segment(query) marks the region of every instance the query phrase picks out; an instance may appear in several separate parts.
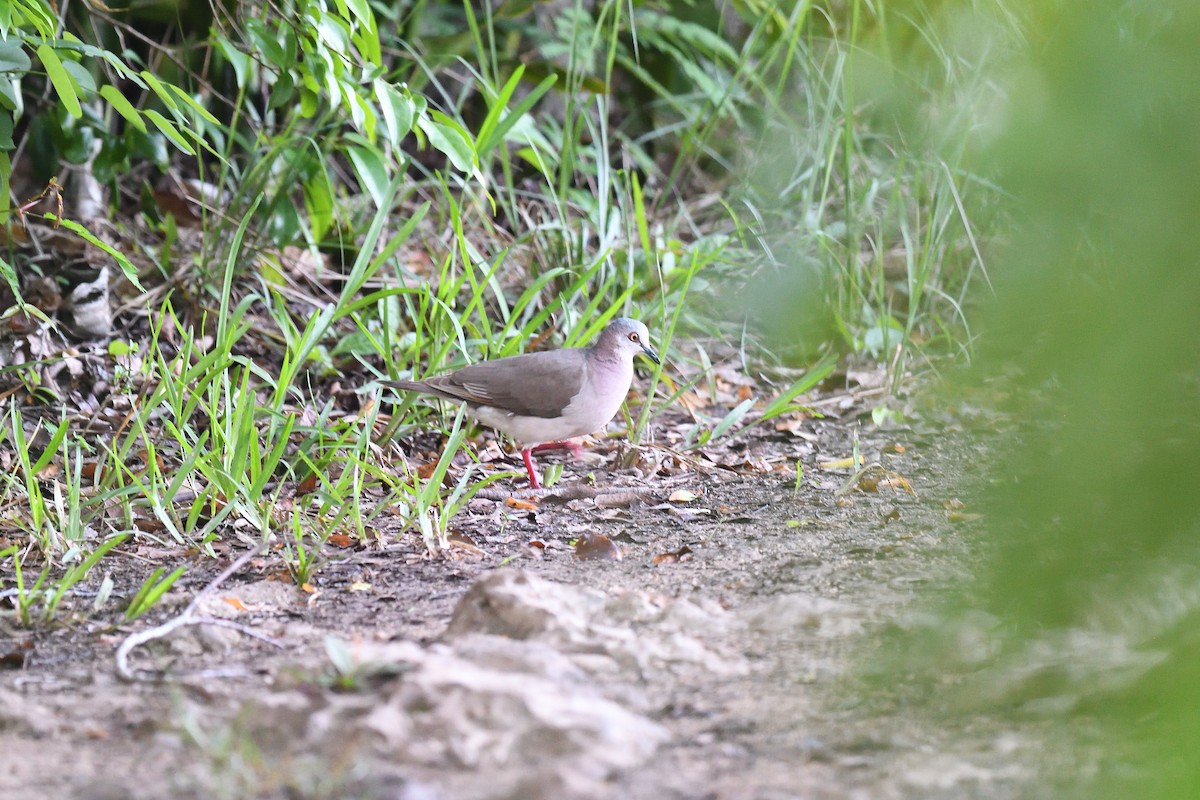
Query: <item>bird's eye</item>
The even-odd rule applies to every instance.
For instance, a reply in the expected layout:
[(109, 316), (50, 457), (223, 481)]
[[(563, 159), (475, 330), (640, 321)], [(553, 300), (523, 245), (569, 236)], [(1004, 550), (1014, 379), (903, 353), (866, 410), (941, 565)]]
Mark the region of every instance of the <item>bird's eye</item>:
[(629, 339), (633, 342), (637, 342), (641, 339), (637, 332), (629, 333)]

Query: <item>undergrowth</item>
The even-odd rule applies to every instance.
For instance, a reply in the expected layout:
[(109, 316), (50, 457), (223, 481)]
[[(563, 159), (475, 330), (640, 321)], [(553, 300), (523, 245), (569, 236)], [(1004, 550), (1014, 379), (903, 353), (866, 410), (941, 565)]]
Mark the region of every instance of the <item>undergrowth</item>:
[[(978, 106), (994, 99), (985, 51), (965, 56), (937, 4), (795, 3), (709, 9), (678, 2), (573, 4), (558, 14), (493, 4), (423, 3), (386, 9), (366, 3), (289, 2), (184, 20), (155, 41), (145, 20), (119, 20), (90, 5), (57, 20), (43, 0), (18, 0), (0, 27), (0, 57), (13, 81), (0, 122), (0, 168), (11, 203), (7, 257), (1, 261), (19, 341), (5, 366), (4, 514), (0, 570), (11, 612), (24, 622), (95, 609), (95, 602), (62, 603), (122, 536), (179, 548), (180, 560), (138, 586), (119, 587), (131, 616), (143, 613), (178, 575), (190, 552), (209, 555), (230, 538), (273, 543), (298, 585), (311, 581), (330, 535), (365, 542), (396, 526), (418, 532), (432, 551), (444, 546), (450, 518), (495, 474), (447, 469), (469, 431), (461, 416), (449, 425), (440, 461), (427, 474), (408, 463), (398, 442), (440, 423), (410, 399), (381, 394), (376, 379), (430, 373), (542, 346), (584, 345), (616, 314), (646, 320), (671, 369), (655, 372), (629, 417), (631, 439), (644, 438), (656, 414), (696, 385), (730, 343), (767, 365), (797, 359), (810, 368), (766, 398), (764, 421), (784, 412), (843, 356), (890, 361), (937, 352), (970, 357), (972, 294), (987, 288), (982, 236), (970, 214), (994, 190), (970, 171), (966, 145)], [(78, 184), (108, 189), (109, 224), (82, 215), (68, 230), (116, 254), (129, 283), (112, 290), (115, 313), (96, 350), (68, 355), (76, 334), (36, 290), (70, 283), (60, 265), (35, 260), (20, 241), (64, 235), (50, 227), (75, 210), (57, 189), (36, 195), (37, 180), (69, 160)], [(698, 448), (729, 433), (754, 403), (699, 422), (690, 443)], [(1017, 27), (991, 18), (993, 47), (1011, 46)], [(67, 383), (47, 378), (46, 362), (76, 361)], [(913, 107), (941, 116), (937, 124), (913, 125)]]

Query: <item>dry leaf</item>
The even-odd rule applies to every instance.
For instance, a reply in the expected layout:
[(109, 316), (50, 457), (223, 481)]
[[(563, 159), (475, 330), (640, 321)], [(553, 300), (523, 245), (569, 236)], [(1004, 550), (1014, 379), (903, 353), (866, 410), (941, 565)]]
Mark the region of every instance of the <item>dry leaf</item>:
[(33, 644), (32, 640), (26, 639), (27, 640), (12, 641), (11, 644), (12, 649), (0, 654), (0, 669), (24, 669), (33, 651)]
[(485, 554), (483, 550), (477, 546), (470, 536), (460, 531), (450, 531), (447, 537), (447, 540), (451, 547), (481, 555)]
[(877, 492), (880, 487), (900, 488), (916, 498), (916, 494), (908, 480), (898, 473), (887, 469), (877, 463), (872, 463), (847, 479), (837, 490), (835, 494), (840, 497), (853, 490), (868, 492)]
[(183, 227), (199, 227), (202, 218), (193, 210), (194, 203), (189, 199), (170, 189), (155, 190), (151, 193), (160, 213), (164, 216), (170, 214), (175, 220), (177, 225)]
[(608, 537), (602, 534), (584, 534), (576, 543), (574, 553), (575, 558), (582, 560), (603, 560), (618, 561), (622, 559), (622, 555), (618, 546)]
[(915, 492), (912, 487), (910, 482), (900, 474), (892, 472), (877, 482), (881, 486), (902, 489), (908, 493), (915, 496)]
[(652, 558), (652, 563), (657, 565), (677, 563), (686, 559), (691, 555), (693, 551), (686, 544), (676, 551), (663, 553), (656, 555)]
[(694, 391), (686, 391), (677, 398), (676, 402), (681, 406), (694, 418), (697, 412), (703, 410), (707, 405), (707, 401)]
[(296, 490), (296, 495), (302, 495), (314, 493), (318, 486), (318, 478), (316, 473), (311, 473), (299, 483)]
[(537, 510), (537, 504), (529, 501), (520, 499), (513, 497), (508, 497), (505, 501), (505, 503), (508, 507), (520, 510)]
[(851, 469), (855, 467), (856, 463), (854, 457), (849, 457), (823, 462), (817, 462), (818, 469), (825, 470), (834, 470)]

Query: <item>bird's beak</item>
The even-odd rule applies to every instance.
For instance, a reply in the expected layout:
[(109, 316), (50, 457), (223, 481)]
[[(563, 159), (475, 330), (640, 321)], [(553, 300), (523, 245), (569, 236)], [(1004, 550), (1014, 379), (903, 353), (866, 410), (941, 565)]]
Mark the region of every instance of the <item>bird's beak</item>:
[(642, 353), (650, 359), (656, 364), (661, 366), (661, 361), (658, 354), (649, 343), (642, 343), (641, 347)]

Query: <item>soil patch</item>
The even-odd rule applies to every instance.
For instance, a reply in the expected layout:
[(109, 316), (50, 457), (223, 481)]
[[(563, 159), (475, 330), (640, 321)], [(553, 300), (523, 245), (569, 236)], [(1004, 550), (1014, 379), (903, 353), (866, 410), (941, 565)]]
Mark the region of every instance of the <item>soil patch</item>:
[[(604, 482), (662, 490), (612, 509), (587, 498), (524, 508), (477, 498), (459, 520), (450, 557), (431, 560), (412, 533), (375, 549), (329, 549), (311, 593), (278, 578), (279, 564), (270, 555), (256, 561), (205, 599), (204, 614), (223, 617), (274, 640), (270, 643), (212, 625), (186, 627), (131, 654), (135, 667), (167, 671), (169, 680), (126, 683), (114, 677), (113, 652), (126, 635), (174, 616), (224, 564), (197, 564), (172, 598), (131, 626), (98, 619), (85, 628), (4, 632), (7, 649), (27, 648), (26, 664), (0, 673), (0, 745), (9, 767), (0, 775), (0, 795), (94, 798), (333, 797), (398, 798), (1006, 798), (1019, 796), (1033, 776), (1041, 743), (1037, 727), (983, 717), (951, 723), (863, 689), (852, 677), (888, 629), (972, 569), (971, 519), (957, 510), (963, 472), (983, 447), (940, 433), (863, 433), (859, 446), (886, 479), (847, 491), (848, 472), (822, 472), (806, 457), (806, 476), (798, 483), (781, 471), (744, 476), (726, 470), (639, 479), (625, 473), (596, 472)], [(852, 429), (829, 421), (800, 442), (809, 452), (848, 453)], [(794, 455), (797, 443), (762, 440), (757, 448)], [(583, 537), (595, 546), (578, 555), (571, 543)], [(695, 500), (667, 499), (678, 488), (692, 492)]]

